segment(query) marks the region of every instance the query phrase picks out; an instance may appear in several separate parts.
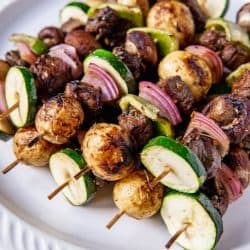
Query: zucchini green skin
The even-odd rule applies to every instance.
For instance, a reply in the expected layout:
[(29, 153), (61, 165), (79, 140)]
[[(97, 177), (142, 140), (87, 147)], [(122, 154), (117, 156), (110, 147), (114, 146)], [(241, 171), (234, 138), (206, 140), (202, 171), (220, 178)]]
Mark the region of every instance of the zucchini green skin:
[(80, 9), (81, 9), (86, 13), (88, 12), (90, 8), (87, 4), (80, 2), (72, 2), (68, 3), (65, 7), (76, 7)]
[[(87, 194), (87, 198), (85, 202), (87, 202), (92, 199), (96, 192), (95, 178), (93, 174), (91, 172), (87, 172), (83, 177), (80, 178), (83, 178), (83, 181), (86, 188)], [(80, 169), (84, 169), (86, 166), (86, 162), (80, 153), (77, 152), (71, 149), (64, 149), (58, 152), (63, 153), (67, 155), (76, 162)]]
[(200, 184), (201, 184), (205, 181), (206, 175), (206, 171), (203, 165), (199, 159), (189, 148), (185, 146), (173, 139), (169, 137), (162, 136), (158, 136), (158, 137), (152, 139), (144, 146), (143, 151), (153, 146), (161, 146), (177, 154), (187, 161), (194, 171), (198, 177), (199, 179)]
[(24, 67), (17, 67), (20, 71), (22, 74), (24, 81), (26, 85), (26, 90), (28, 94), (28, 98), (29, 108), (25, 126), (29, 125), (32, 123), (33, 123), (36, 113), (37, 107), (37, 93), (35, 83), (35, 81), (31, 72)]
[(164, 197), (163, 201), (164, 200), (172, 196), (177, 196), (175, 195), (190, 197), (190, 198), (195, 200), (201, 204), (201, 205), (206, 211), (210, 217), (213, 221), (215, 225), (216, 231), (216, 238), (214, 244), (211, 249), (211, 250), (215, 248), (216, 245), (220, 239), (223, 233), (223, 222), (221, 217), (219, 213), (207, 196), (202, 193), (199, 192), (194, 194), (188, 194), (179, 192), (172, 190)]
[[(85, 202), (85, 203), (91, 200), (94, 196), (96, 192), (96, 184), (94, 175), (90, 172), (88, 172), (83, 176), (81, 177), (86, 188), (85, 189), (87, 192), (87, 198)], [(80, 169), (84, 169), (86, 166), (86, 162), (80, 153), (77, 152), (71, 149), (64, 149), (60, 151), (59, 152), (59, 153), (63, 153), (67, 155), (76, 162)], [(72, 203), (70, 203), (73, 205), (76, 205)], [(68, 200), (71, 202), (69, 199)]]
[[(34, 120), (36, 114), (37, 106), (37, 94), (36, 90), (35, 81), (32, 74), (31, 73), (26, 67), (18, 66), (14, 66), (9, 70), (8, 74), (16, 73), (17, 72), (20, 74), (23, 80), (22, 81), (25, 86), (25, 92), (26, 90), (28, 101), (27, 99), (28, 104), (28, 108), (24, 123), (20, 124), (18, 123), (10, 117), (11, 120), (13, 124), (17, 127), (23, 127), (31, 124)], [(7, 88), (5, 88), (5, 96), (8, 96), (7, 92)], [(5, 84), (10, 84), (12, 83), (7, 83), (7, 80)], [(6, 80), (7, 79), (8, 79), (8, 75), (7, 76)]]
[(154, 29), (146, 27), (140, 27), (138, 28), (133, 28), (128, 30), (128, 33), (134, 31), (141, 31), (146, 33), (150, 35), (156, 44), (162, 56), (164, 56), (170, 53), (179, 49), (179, 42), (173, 35), (169, 35), (166, 31)]
[(93, 62), (94, 63), (95, 58), (97, 58), (105, 61), (109, 63), (113, 68), (120, 76), (124, 81), (127, 85), (128, 93), (124, 93), (126, 94), (131, 93), (135, 93), (136, 89), (136, 84), (133, 75), (127, 66), (116, 56), (111, 52), (103, 49), (97, 49), (88, 56), (84, 61), (84, 70), (86, 73), (89, 64)]

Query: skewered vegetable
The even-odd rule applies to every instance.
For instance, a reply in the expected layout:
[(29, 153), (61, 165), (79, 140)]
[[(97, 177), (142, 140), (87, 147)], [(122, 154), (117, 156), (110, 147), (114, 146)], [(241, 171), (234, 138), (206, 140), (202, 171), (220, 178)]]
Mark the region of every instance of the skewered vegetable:
[(89, 9), (89, 7), (87, 4), (80, 2), (70, 2), (61, 10), (60, 14), (60, 18), (61, 24), (67, 23), (68, 21), (73, 19), (78, 20), (81, 24), (85, 25), (88, 19), (87, 13)]
[(173, 77), (179, 76), (181, 79), (188, 87), (196, 101), (198, 101), (206, 95), (212, 84), (212, 74), (210, 69), (205, 61), (201, 58), (186, 51), (176, 51), (169, 54), (165, 57), (163, 59), (160, 63), (158, 69), (158, 73), (161, 79), (167, 79)]
[(195, 154), (187, 147), (179, 143), (173, 139), (167, 137), (159, 136), (149, 141), (141, 153), (141, 160), (143, 164), (154, 176), (158, 176), (163, 172), (165, 168), (169, 167), (171, 170), (169, 174), (163, 178), (160, 182), (164, 185), (170, 188), (180, 191), (188, 193), (194, 193), (198, 190), (200, 186), (205, 180), (206, 176), (206, 172), (203, 165)]
[(10, 118), (13, 124), (17, 127), (21, 127), (26, 126), (33, 122), (36, 110), (37, 97), (36, 92), (35, 82), (33, 76), (27, 68), (16, 66), (18, 67), (12, 67), (8, 72), (6, 77), (5, 88), (5, 94), (7, 106), (9, 109), (15, 107), (11, 113)]
[[(18, 160), (26, 164), (38, 167), (46, 166), (48, 164), (50, 156), (54, 153), (59, 149), (58, 145), (53, 144), (47, 141), (40, 137), (38, 131), (33, 127), (28, 127), (26, 128), (20, 128), (16, 133), (13, 140), (13, 150)], [(33, 140), (34, 138), (38, 138), (34, 141)]]
[(93, 172), (96, 176), (102, 179), (109, 181), (115, 181), (121, 179), (125, 177), (132, 172), (135, 167), (135, 161), (133, 157), (130, 138), (126, 133), (120, 126), (112, 124), (100, 123), (91, 127), (87, 132), (83, 140), (82, 145), (82, 150), (83, 154), (88, 166)]
[[(81, 154), (73, 150), (69, 149), (64, 149), (52, 155), (49, 162), (50, 168), (51, 173), (54, 178), (55, 182), (59, 185), (69, 179), (73, 179), (73, 177), (83, 169), (86, 168), (86, 163), (84, 159)], [(96, 190), (96, 185), (94, 176), (90, 173), (87, 173), (81, 177), (77, 180), (71, 181), (68, 186), (63, 189), (63, 194), (73, 205), (78, 206), (84, 204), (92, 199), (95, 194)]]
[(59, 94), (59, 95), (50, 99), (46, 102), (43, 105), (38, 111), (36, 115), (35, 122), (36, 128), (42, 137), (52, 143), (57, 144), (63, 144), (67, 142), (72, 137), (76, 134), (77, 130), (82, 123), (84, 119), (84, 113), (79, 102), (75, 99), (71, 97), (66, 97)]
[(144, 16), (147, 16), (147, 14), (149, 10), (149, 0), (117, 0), (117, 3), (122, 5), (126, 5), (131, 7), (135, 7), (136, 6), (140, 7)]
[(74, 47), (74, 49), (75, 47), (80, 58), (83, 58), (95, 50), (101, 47), (99, 43), (96, 41), (95, 37), (90, 34), (91, 33), (86, 32), (83, 30), (74, 30), (66, 34), (65, 41), (65, 43)]
[(187, 45), (193, 36), (195, 31), (195, 27), (192, 15), (188, 7), (181, 3), (177, 1), (160, 1), (153, 6), (150, 10), (147, 17), (147, 26), (151, 28), (163, 30), (167, 31), (169, 34), (173, 34), (179, 41), (181, 48)]
[(208, 198), (204, 194), (200, 193), (191, 195), (187, 194), (179, 193), (172, 191), (165, 196), (163, 202), (161, 210), (161, 215), (171, 235), (175, 234), (177, 231), (187, 225), (186, 230), (178, 237), (177, 241), (180, 245), (186, 249), (193, 250), (207, 250), (214, 249), (215, 245), (219, 240), (222, 234), (223, 230), (223, 226), (221, 217)]
[(198, 2), (201, 7), (208, 17), (212, 18), (223, 17), (226, 13), (228, 9), (229, 4), (229, 0), (221, 0), (220, 2), (216, 2), (212, 0), (198, 0)]
[(110, 52), (106, 50), (99, 49), (97, 50), (96, 50), (91, 54), (84, 60), (84, 67), (85, 75), (88, 70), (90, 64), (94, 64), (98, 65), (101, 69), (105, 70), (113, 79), (116, 83), (121, 93), (122, 94), (133, 93), (135, 90), (135, 82), (132, 74), (126, 65), (119, 60), (115, 55)]
[(149, 182), (153, 180), (153, 176), (144, 170), (137, 170), (132, 173), (126, 177), (116, 183), (113, 190), (113, 198), (116, 205), (120, 211), (124, 211), (127, 215), (136, 219), (145, 219), (150, 217), (157, 213), (161, 206), (164, 188), (160, 183), (153, 190), (150, 186)]

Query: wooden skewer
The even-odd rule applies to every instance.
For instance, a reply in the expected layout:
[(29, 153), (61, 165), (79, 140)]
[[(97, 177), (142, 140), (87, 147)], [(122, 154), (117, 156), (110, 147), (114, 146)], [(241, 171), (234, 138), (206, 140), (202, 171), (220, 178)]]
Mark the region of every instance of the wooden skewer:
[(166, 247), (167, 250), (169, 250), (179, 237), (179, 236), (185, 232), (191, 224), (189, 223), (185, 223), (185, 225), (172, 236), (168, 242), (165, 247)]
[(151, 183), (149, 184), (151, 189), (154, 189), (159, 182), (166, 176), (170, 173), (168, 172), (171, 172), (171, 168), (167, 166), (165, 168), (159, 176), (155, 177)]
[(0, 114), (0, 121), (3, 120), (9, 116), (9, 114), (19, 107), (19, 102), (16, 102), (16, 103), (9, 108), (9, 109), (4, 112)]
[(15, 167), (17, 166), (17, 164), (21, 161), (17, 159), (16, 160), (7, 166), (1, 171), (3, 173), (1, 174), (6, 174), (10, 171)]
[(90, 169), (89, 168), (85, 168), (83, 169), (76, 174), (73, 178), (70, 178), (62, 184), (57, 188), (50, 194), (48, 195), (48, 199), (50, 200), (52, 199), (67, 186), (73, 181), (71, 180), (77, 180), (84, 175), (90, 171)]
[(123, 211), (119, 211), (110, 221), (106, 226), (108, 229), (111, 229), (114, 224), (126, 213)]
[[(167, 166), (166, 166), (162, 173), (158, 176), (153, 179), (151, 183), (149, 183), (149, 186), (151, 190), (153, 190), (161, 180), (162, 179), (171, 171), (171, 168)], [(119, 211), (110, 221), (106, 226), (108, 229), (111, 229), (114, 224), (125, 214), (125, 211)], [(147, 179), (147, 174), (146, 177)]]

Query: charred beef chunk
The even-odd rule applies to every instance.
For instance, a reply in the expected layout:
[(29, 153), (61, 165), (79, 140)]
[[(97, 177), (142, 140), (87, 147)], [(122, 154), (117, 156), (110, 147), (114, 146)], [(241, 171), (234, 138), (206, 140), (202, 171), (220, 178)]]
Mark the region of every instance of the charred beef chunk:
[(46, 54), (45, 54), (40, 57), (39, 57), (35, 63), (35, 64), (31, 65), (30, 69), (34, 76), (36, 80), (38, 92), (40, 96), (44, 99), (46, 99), (50, 96), (54, 95), (59, 92), (64, 90), (65, 84), (72, 79), (71, 69), (65, 62), (60, 59), (55, 57), (51, 57), (50, 55)]
[(197, 0), (182, 0), (182, 2), (188, 6), (191, 12), (192, 13), (196, 28), (196, 32), (200, 32), (204, 29), (206, 21), (207, 18), (205, 13), (202, 10), (199, 5)]
[(206, 30), (200, 38), (200, 43), (205, 46), (217, 52), (220, 56), (225, 66), (233, 70), (240, 66), (242, 64), (249, 62), (250, 58), (250, 53), (247, 51), (241, 48), (239, 44), (234, 44), (226, 39), (226, 37), (225, 33), (214, 29), (209, 29), (211, 30)]
[(195, 100), (188, 86), (183, 82), (179, 76), (175, 76), (167, 79), (166, 80), (162, 80), (157, 83), (158, 86), (169, 95), (171, 96), (173, 101), (175, 102), (178, 107), (184, 114), (188, 115), (190, 114), (195, 103)]
[(83, 30), (75, 30), (68, 33), (65, 38), (65, 43), (70, 45), (76, 48), (77, 52), (81, 59), (82, 59), (90, 53), (96, 49), (101, 47), (101, 46), (96, 40), (94, 36), (87, 32)]
[(145, 116), (139, 111), (133, 108), (132, 107), (129, 111), (125, 112), (122, 113), (118, 118), (119, 125), (125, 130), (129, 133), (135, 147), (138, 148), (146, 144), (150, 138), (151, 139), (153, 136), (153, 128), (151, 120), (149, 119)]
[(38, 35), (39, 39), (41, 39), (49, 48), (53, 46), (57, 45), (61, 43), (63, 43), (64, 39), (64, 33), (59, 28), (51, 26), (47, 27), (46, 27), (41, 30)]
[(204, 192), (210, 199), (215, 208), (218, 210), (222, 217), (224, 215), (228, 207), (229, 203), (229, 197), (227, 192), (224, 187), (220, 181), (216, 176), (215, 178), (207, 180), (203, 185), (201, 188), (202, 192)]
[(215, 98), (204, 108), (203, 113), (208, 117), (216, 122), (228, 136), (232, 144), (239, 144), (246, 148), (247, 144), (244, 144), (244, 140), (250, 135), (250, 100), (246, 98), (235, 95), (222, 95)]
[(101, 95), (101, 91), (86, 83), (77, 81), (75, 81), (67, 84), (64, 93), (66, 97), (73, 97), (77, 99), (81, 104), (86, 115), (85, 117), (90, 123), (92, 119), (99, 115), (102, 108)]
[(122, 47), (115, 47), (113, 51), (113, 52), (120, 60), (124, 62), (130, 70), (136, 80), (140, 79), (145, 72), (146, 71), (146, 67), (142, 60), (139, 56), (130, 54)]
[(209, 29), (204, 32), (200, 38), (200, 43), (205, 46), (215, 51), (221, 51), (228, 43), (225, 33), (218, 31), (214, 29)]
[(201, 135), (198, 129), (194, 129), (194, 130), (183, 138), (183, 144), (189, 147), (198, 157), (204, 165), (207, 171), (208, 179), (209, 179), (215, 176), (217, 172), (221, 165), (221, 161), (222, 159), (218, 149), (217, 150), (216, 143), (211, 138), (205, 135)]
[(29, 66), (27, 62), (22, 59), (21, 58), (21, 57), (18, 51), (11, 50), (13, 51), (10, 51), (5, 54), (5, 58), (9, 65), (12, 66), (23, 66), (27, 67)]
[(120, 17), (118, 13), (114, 10), (108, 7), (98, 10), (94, 17), (89, 19), (86, 25), (85, 30), (96, 35), (97, 40), (99, 41), (105, 46), (109, 48), (113, 48), (117, 46), (121, 46), (124, 43), (126, 35), (126, 31), (133, 26), (131, 22), (126, 19)]
[(243, 188), (247, 188), (250, 182), (250, 162), (249, 157), (245, 150), (237, 147), (231, 149), (228, 155), (225, 159), (225, 161), (227, 164), (234, 172), (239, 179), (243, 187)]
[(232, 93), (241, 96), (246, 97), (250, 99), (250, 70), (246, 70), (232, 85)]
[(227, 67), (231, 69), (235, 69), (239, 67), (241, 65), (250, 61), (250, 53), (247, 51), (243, 49), (238, 45), (231, 44), (227, 44), (221, 52), (221, 58), (223, 62)]

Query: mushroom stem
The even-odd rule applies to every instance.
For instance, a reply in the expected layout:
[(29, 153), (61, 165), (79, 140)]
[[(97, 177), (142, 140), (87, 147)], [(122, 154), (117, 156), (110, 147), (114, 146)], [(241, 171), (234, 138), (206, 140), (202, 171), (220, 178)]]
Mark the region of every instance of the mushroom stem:
[(171, 250), (170, 249), (172, 246), (174, 244), (181, 234), (183, 234), (188, 228), (189, 226), (190, 228), (190, 223), (185, 223), (185, 225), (173, 235), (167, 243), (165, 247), (166, 247), (167, 250)]
[(17, 158), (16, 160), (7, 166), (1, 171), (3, 173), (1, 174), (6, 174), (10, 171), (15, 167), (16, 167), (16, 165), (20, 162)]
[(119, 211), (110, 221), (106, 226), (108, 229), (112, 229), (111, 228), (125, 213), (124, 211)]
[(149, 184), (151, 189), (154, 189), (159, 182), (167, 175), (169, 174), (170, 171), (171, 173), (171, 168), (167, 166), (165, 168), (159, 176), (155, 177), (151, 183)]
[(11, 112), (12, 112), (19, 107), (19, 102), (16, 102), (16, 103), (9, 108), (9, 109), (4, 112), (0, 114), (0, 121), (1, 121), (7, 118)]
[(48, 195), (48, 199), (50, 200), (52, 199), (60, 192), (71, 183), (72, 180), (77, 180), (84, 175), (90, 171), (90, 169), (88, 168), (84, 168), (75, 175), (74, 174), (73, 178), (69, 178), (68, 180), (63, 183), (58, 187), (50, 194)]

